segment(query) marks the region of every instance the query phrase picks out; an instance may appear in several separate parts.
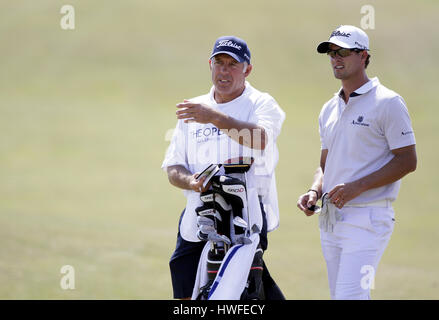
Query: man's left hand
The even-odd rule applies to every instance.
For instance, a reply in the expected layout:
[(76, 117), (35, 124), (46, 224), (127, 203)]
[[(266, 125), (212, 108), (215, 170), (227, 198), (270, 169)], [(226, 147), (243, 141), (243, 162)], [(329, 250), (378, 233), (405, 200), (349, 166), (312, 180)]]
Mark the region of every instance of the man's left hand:
[(337, 185), (328, 193), (328, 197), (333, 204), (338, 208), (341, 209), (346, 203), (360, 195), (362, 192), (356, 182), (352, 182), (348, 183), (345, 183)]

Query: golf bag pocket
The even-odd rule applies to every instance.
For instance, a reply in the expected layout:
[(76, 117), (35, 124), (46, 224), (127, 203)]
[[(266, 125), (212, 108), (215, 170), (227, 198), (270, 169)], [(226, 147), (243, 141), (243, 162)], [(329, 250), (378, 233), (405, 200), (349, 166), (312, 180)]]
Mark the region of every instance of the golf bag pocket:
[(203, 205), (203, 203), (200, 198), (200, 194), (194, 191), (192, 191), (187, 193), (187, 200), (186, 209), (183, 215), (179, 230), (181, 235), (184, 240), (192, 242), (199, 242), (201, 241), (197, 236), (198, 229), (197, 224), (197, 214), (195, 209)]

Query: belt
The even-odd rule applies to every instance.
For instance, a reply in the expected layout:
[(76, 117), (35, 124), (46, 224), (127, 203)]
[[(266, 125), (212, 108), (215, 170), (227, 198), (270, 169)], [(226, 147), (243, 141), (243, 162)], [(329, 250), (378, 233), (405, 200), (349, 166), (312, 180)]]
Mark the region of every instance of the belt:
[(391, 201), (389, 200), (379, 200), (377, 201), (369, 202), (365, 203), (353, 204), (345, 204), (344, 207), (383, 207), (387, 208), (391, 206)]
[[(322, 196), (322, 206), (319, 217), (319, 226), (323, 231), (332, 233), (334, 229), (335, 224), (343, 218), (340, 215), (337, 211), (335, 205), (326, 199), (327, 193)], [(345, 207), (391, 207), (391, 200), (380, 200), (366, 203), (352, 204), (346, 204)]]

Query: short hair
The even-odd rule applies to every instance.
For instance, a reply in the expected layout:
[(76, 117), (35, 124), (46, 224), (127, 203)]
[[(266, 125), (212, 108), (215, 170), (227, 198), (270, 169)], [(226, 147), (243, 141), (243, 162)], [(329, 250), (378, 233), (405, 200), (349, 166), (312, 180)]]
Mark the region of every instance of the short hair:
[(370, 62), (370, 58), (371, 56), (369, 53), (368, 55), (365, 62), (365, 69), (366, 69)]
[(242, 62), (244, 63), (243, 73), (245, 73), (247, 70), (248, 65), (247, 61)]
[(370, 61), (370, 55), (367, 51), (367, 50), (362, 50), (357, 48), (353, 48), (355, 49), (351, 49), (353, 50), (357, 53), (362, 53), (364, 51), (366, 51), (366, 52), (368, 55), (366, 59), (364, 67), (365, 67), (366, 70), (368, 65), (369, 65)]

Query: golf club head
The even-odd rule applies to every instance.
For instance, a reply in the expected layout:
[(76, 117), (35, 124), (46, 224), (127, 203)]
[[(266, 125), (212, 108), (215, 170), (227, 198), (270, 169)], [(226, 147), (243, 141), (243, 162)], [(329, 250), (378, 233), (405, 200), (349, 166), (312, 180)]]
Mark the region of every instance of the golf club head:
[(201, 225), (198, 227), (197, 236), (198, 238), (203, 241), (208, 241), (209, 239), (209, 235), (216, 232), (215, 228), (213, 226), (205, 225)]
[(244, 236), (239, 236), (241, 237), (236, 238), (235, 242), (238, 244), (242, 244), (245, 245), (253, 243), (251, 242), (253, 241), (249, 238)]
[(233, 223), (234, 225), (240, 227), (244, 229), (247, 229), (248, 227), (248, 225), (246, 221), (242, 218), (238, 216), (236, 216), (235, 218), (234, 216)]
[(200, 226), (210, 226), (214, 227), (215, 224), (213, 220), (205, 216), (198, 216), (197, 219), (197, 225)]
[(260, 233), (261, 231), (259, 227), (255, 224), (254, 224), (251, 229), (253, 233)]
[(228, 245), (232, 244), (231, 243), (231, 240), (226, 236), (225, 235), (221, 235), (215, 232), (213, 232), (208, 234), (208, 240), (209, 240), (216, 243), (217, 242), (223, 242)]

